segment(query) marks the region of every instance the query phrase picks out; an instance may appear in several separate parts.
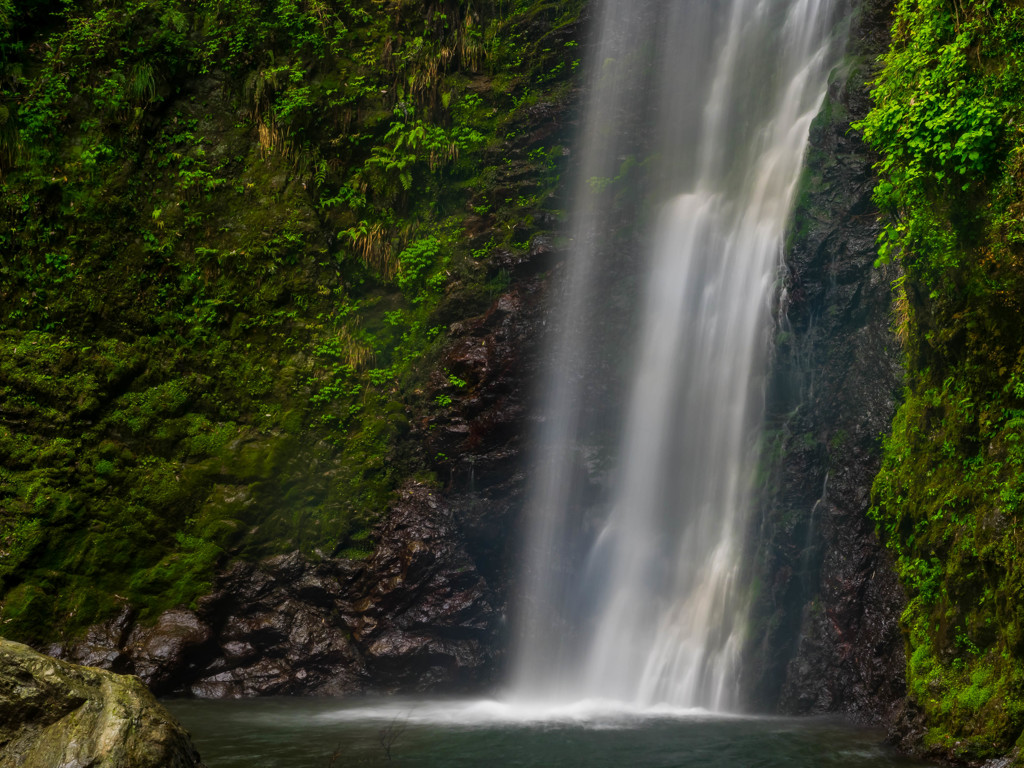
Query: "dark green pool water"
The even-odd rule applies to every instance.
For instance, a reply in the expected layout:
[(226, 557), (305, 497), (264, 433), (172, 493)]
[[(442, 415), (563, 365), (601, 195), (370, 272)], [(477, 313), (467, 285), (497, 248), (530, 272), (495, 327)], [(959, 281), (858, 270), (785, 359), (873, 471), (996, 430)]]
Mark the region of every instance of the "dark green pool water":
[(591, 705), (554, 708), (511, 706), (496, 702), (436, 701), (390, 699), (385, 701), (280, 698), (242, 701), (169, 701), (167, 706), (189, 729), (208, 768), (342, 768), (353, 766), (404, 766), (420, 768), (542, 766), (661, 768), (679, 767), (782, 768), (872, 768), (925, 765), (903, 758), (882, 743), (882, 732), (859, 729), (834, 720), (726, 717), (697, 712), (659, 711), (637, 712)]

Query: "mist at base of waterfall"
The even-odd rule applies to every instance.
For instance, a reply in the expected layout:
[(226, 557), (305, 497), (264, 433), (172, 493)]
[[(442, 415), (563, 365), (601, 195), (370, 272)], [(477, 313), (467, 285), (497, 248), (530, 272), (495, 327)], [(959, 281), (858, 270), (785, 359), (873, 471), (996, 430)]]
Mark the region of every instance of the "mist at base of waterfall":
[[(191, 733), (207, 768), (330, 768), (346, 768), (354, 766), (426, 768), (556, 766), (561, 767), (698, 768), (869, 768), (926, 766), (903, 757), (884, 744), (882, 731), (852, 727), (837, 720), (724, 716), (700, 710), (663, 707), (644, 708), (600, 699), (560, 705), (521, 701), (399, 698), (353, 700), (273, 698), (236, 701), (170, 701), (164, 703)], [(390, 759), (381, 740), (389, 741)]]

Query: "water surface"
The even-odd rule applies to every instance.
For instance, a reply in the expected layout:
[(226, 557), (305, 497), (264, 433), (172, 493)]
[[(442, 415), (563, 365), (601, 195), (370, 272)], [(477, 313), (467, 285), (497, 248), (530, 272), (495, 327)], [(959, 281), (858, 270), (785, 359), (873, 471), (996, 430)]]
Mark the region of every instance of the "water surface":
[[(188, 728), (208, 768), (325, 768), (332, 766), (405, 766), (423, 768), (554, 766), (598, 768), (627, 766), (631, 768), (773, 768), (868, 768), (924, 766), (904, 758), (882, 743), (882, 732), (856, 728), (836, 720), (738, 717), (665, 707), (641, 710), (596, 701), (556, 707), (511, 705), (495, 701), (431, 701), (404, 699), (342, 701), (327, 699), (279, 698), (235, 701), (170, 701), (166, 705)], [(390, 746), (390, 760), (384, 742)]]

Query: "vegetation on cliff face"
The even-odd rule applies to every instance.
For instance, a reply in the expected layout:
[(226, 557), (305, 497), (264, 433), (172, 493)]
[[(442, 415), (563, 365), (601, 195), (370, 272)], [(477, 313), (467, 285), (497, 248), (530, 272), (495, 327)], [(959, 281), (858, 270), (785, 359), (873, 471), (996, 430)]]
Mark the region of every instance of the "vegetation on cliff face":
[(583, 3), (536, 0), (161, 0), (14, 3), (0, 2), (0, 633), (25, 642), (42, 643), (101, 620), (129, 601), (150, 618), (207, 592), (213, 571), (228, 559), (301, 549), (312, 554), (359, 557), (371, 551), (370, 528), (403, 478), (435, 473), (446, 457), (425, 455), (407, 436), (412, 418), (422, 421), (471, 391), (473, 384), (444, 372), (442, 388), (427, 384), (452, 320), (483, 312), (508, 279), (489, 259), (494, 250), (524, 250), (564, 162), (561, 146), (535, 145), (516, 155), (508, 144), (537, 100), (565, 98), (576, 63), (574, 24)]
[(1024, 217), (1024, 3), (1004, 0), (900, 0), (895, 14), (893, 45), (874, 90), (874, 109), (860, 127), (882, 155), (876, 200), (890, 219), (880, 242), (881, 259), (898, 258), (905, 274), (896, 284), (895, 329), (904, 342), (908, 380), (905, 400), (885, 445), (885, 464), (874, 485), (875, 515), (880, 533), (897, 557), (898, 570), (911, 601), (902, 618), (908, 646), (908, 686), (911, 699), (924, 715), (926, 747), (963, 757), (978, 758), (1006, 752), (1021, 740), (1024, 722), (1024, 454)]

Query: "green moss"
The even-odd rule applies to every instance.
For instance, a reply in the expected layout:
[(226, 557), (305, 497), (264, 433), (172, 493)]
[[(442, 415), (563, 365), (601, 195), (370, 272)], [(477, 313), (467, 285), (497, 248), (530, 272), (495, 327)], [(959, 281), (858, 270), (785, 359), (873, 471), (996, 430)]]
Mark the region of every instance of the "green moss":
[(876, 519), (911, 600), (903, 618), (909, 642), (908, 686), (930, 725), (927, 741), (963, 757), (979, 759), (1008, 751), (1020, 738), (1024, 648), (1021, 641), (1021, 539), (1024, 390), (1018, 386), (1024, 354), (1019, 325), (1024, 283), (1021, 244), (1014, 235), (1024, 204), (1018, 174), (1024, 139), (1019, 123), (1024, 116), (1023, 9), (1019, 3), (983, 0), (954, 8), (933, 0), (901, 0), (896, 11), (893, 45), (874, 90), (875, 109), (859, 127), (882, 154), (875, 200), (891, 218), (880, 242), (880, 259), (899, 258), (905, 272), (896, 325), (905, 336), (909, 386), (885, 447), (885, 461), (874, 487)]
[(44, 585), (30, 584), (22, 584), (11, 590), (5, 595), (3, 621), (4, 632), (19, 635), (34, 636), (38, 631), (38, 627), (43, 625), (55, 615), (53, 596), (47, 592)]

